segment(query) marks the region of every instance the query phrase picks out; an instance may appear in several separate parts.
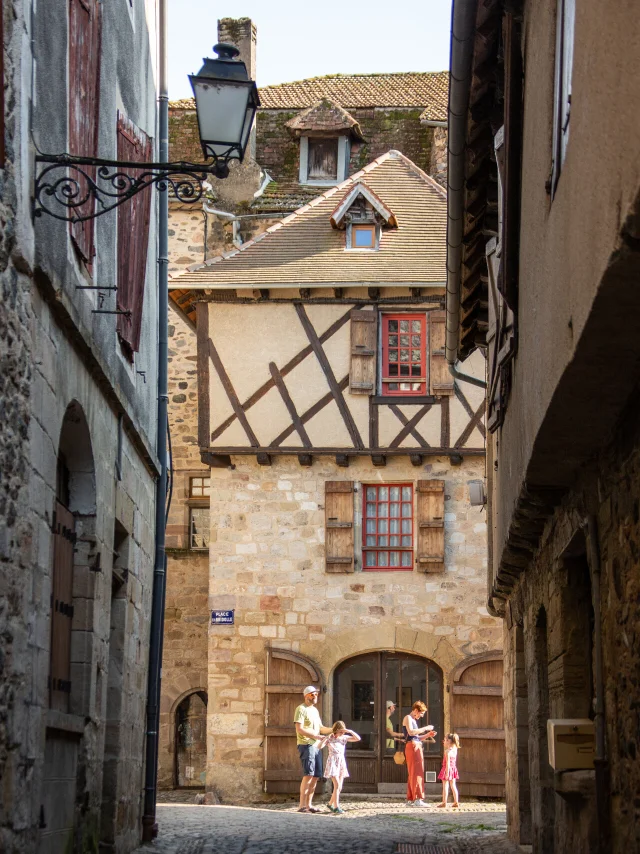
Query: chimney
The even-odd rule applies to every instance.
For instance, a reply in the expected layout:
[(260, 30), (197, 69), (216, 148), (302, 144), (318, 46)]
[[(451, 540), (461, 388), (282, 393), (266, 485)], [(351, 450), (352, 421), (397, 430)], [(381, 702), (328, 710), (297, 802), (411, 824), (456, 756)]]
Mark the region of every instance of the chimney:
[[(218, 42), (224, 42), (232, 44), (239, 49), (239, 59), (245, 63), (250, 80), (256, 80), (256, 50), (257, 28), (249, 17), (237, 18), (223, 18), (218, 20)], [(251, 158), (255, 160), (256, 152), (256, 126), (254, 122), (247, 148), (247, 152)]]

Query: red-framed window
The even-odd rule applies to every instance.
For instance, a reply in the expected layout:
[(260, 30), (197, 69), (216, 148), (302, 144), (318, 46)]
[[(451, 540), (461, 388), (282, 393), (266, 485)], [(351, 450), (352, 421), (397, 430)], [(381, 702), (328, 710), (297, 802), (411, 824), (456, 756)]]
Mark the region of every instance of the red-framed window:
[(363, 553), (363, 571), (411, 571), (413, 567), (413, 537), (414, 531), (413, 486), (409, 484), (366, 484), (364, 488)]
[(382, 314), (382, 395), (426, 395), (427, 377), (426, 342), (426, 314)]

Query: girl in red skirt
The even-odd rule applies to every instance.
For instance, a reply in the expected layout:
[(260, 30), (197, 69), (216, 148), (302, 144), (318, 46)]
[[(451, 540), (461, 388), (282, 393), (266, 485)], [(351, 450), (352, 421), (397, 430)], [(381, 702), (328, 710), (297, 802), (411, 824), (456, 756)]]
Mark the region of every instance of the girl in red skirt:
[(437, 805), (440, 809), (447, 807), (449, 784), (451, 787), (453, 798), (453, 808), (459, 807), (459, 799), (456, 781), (459, 777), (457, 767), (457, 753), (460, 748), (459, 737), (457, 733), (450, 733), (443, 739), (444, 753), (442, 767), (437, 778), (442, 781), (442, 802)]

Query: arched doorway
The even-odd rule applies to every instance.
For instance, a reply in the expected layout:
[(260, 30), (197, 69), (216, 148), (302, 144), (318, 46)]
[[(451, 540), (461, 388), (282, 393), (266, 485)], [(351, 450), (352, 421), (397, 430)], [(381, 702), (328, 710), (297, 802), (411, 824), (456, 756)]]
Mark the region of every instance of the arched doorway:
[(177, 708), (175, 716), (175, 742), (176, 746), (175, 757), (175, 778), (177, 787), (194, 787), (201, 788), (205, 786), (207, 747), (206, 734), (207, 712), (207, 695), (203, 692), (197, 691), (184, 698)]
[[(420, 724), (431, 723), (439, 734), (443, 732), (443, 681), (441, 669), (430, 660), (414, 655), (385, 651), (360, 655), (343, 661), (336, 670), (334, 678), (334, 720), (344, 720), (348, 726), (360, 734), (362, 741), (348, 745), (348, 760), (350, 776), (345, 786), (346, 790), (365, 792), (392, 791), (406, 783), (406, 765), (396, 765), (393, 759), (397, 743), (387, 735), (386, 705), (389, 701), (397, 705), (391, 721), (394, 732), (401, 732), (402, 721), (414, 702), (421, 699), (427, 706), (427, 712)], [(424, 741), (425, 769), (426, 782), (434, 784), (442, 761), (441, 738), (437, 737), (435, 742)]]

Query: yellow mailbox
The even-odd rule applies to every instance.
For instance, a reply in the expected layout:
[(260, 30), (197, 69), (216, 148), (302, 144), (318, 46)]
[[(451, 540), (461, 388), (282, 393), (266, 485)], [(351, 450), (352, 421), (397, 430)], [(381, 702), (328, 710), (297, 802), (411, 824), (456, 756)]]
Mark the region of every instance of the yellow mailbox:
[(555, 771), (590, 769), (594, 767), (595, 745), (595, 732), (594, 721), (587, 719), (548, 719), (547, 724), (549, 763)]

